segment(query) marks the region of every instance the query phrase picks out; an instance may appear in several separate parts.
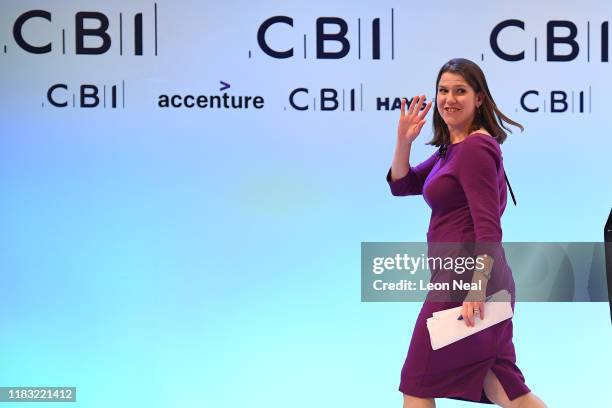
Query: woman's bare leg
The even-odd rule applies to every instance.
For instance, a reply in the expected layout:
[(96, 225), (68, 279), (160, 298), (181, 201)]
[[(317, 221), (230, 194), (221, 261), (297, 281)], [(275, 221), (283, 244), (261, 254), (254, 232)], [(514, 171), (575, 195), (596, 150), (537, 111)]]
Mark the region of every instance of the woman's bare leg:
[(546, 408), (544, 402), (531, 392), (516, 398), (514, 400), (510, 400), (498, 379), (495, 375), (492, 370), (489, 370), (485, 376), (484, 387), (485, 395), (494, 403), (504, 408)]
[(405, 394), (404, 395), (403, 408), (435, 408), (435, 400), (432, 398), (421, 398), (415, 397)]

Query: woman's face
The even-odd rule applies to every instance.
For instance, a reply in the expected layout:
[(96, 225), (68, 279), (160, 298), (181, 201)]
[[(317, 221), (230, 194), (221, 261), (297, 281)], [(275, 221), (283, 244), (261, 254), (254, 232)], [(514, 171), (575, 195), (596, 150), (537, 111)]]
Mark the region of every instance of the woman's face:
[(437, 100), (437, 108), (439, 113), (449, 128), (464, 129), (468, 127), (472, 124), (476, 111), (483, 101), (482, 93), (477, 94), (474, 90), (461, 75), (444, 71), (438, 84), (436, 102)]

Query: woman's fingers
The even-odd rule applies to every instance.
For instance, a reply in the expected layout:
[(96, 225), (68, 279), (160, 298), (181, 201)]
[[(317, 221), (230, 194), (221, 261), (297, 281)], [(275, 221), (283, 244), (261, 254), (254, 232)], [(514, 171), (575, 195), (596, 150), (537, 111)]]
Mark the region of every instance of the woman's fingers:
[(406, 112), (406, 104), (407, 102), (406, 98), (402, 98), (400, 112), (400, 116), (411, 115), (417, 114), (419, 119), (423, 119), (431, 107), (432, 102), (428, 102), (425, 106), (421, 112), (421, 107), (426, 98), (424, 94), (420, 96), (413, 96), (408, 107)]
[(422, 128), (426, 122), (426, 120), (422, 119), (424, 120), (421, 120), (417, 126), (417, 132), (420, 132)]
[(418, 115), (421, 109), (425, 96), (423, 95), (419, 96), (416, 96), (416, 102), (413, 113)]
[(400, 117), (398, 127), (398, 135), (409, 140), (414, 140), (419, 133), (426, 122), (424, 118), (432, 104), (427, 102), (421, 113), (421, 107), (425, 99), (425, 95), (417, 96), (413, 96), (409, 104), (407, 98), (402, 98), (400, 106)]
[(470, 326), (470, 323), (468, 317), (468, 304), (466, 303), (464, 303), (462, 307), (462, 313), (463, 320), (466, 325), (466, 326)]
[(475, 318), (477, 314), (481, 320), (485, 318), (485, 313), (484, 309), (485, 305), (484, 302), (464, 302), (462, 306), (462, 311), (461, 313), (465, 322), (466, 326), (473, 327), (475, 324)]
[(415, 110), (415, 106), (417, 105), (417, 96), (413, 96), (413, 97), (409, 106), (408, 111), (408, 115), (412, 115), (413, 114)]
[(428, 102), (422, 112), (419, 114), (421, 118), (424, 118), (427, 114), (432, 105), (432, 101)]
[(418, 114), (420, 114), (421, 109), (426, 98), (425, 95), (421, 95), (419, 98), (417, 105), (416, 112)]
[(474, 326), (474, 308), (472, 305), (468, 305), (467, 312), (467, 314), (468, 326)]

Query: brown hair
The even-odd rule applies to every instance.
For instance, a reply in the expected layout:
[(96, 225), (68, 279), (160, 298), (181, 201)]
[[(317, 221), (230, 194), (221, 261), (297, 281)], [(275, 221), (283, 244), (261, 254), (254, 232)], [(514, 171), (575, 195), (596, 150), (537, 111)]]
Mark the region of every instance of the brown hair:
[[(461, 75), (476, 93), (482, 92), (484, 97), (481, 105), (478, 109), (470, 128), (470, 133), (482, 127), (488, 131), (500, 144), (503, 143), (507, 136), (506, 130), (513, 133), (505, 124), (510, 124), (519, 128), (523, 131), (524, 127), (519, 123), (512, 120), (502, 113), (497, 107), (489, 90), (484, 74), (478, 65), (468, 59), (460, 58), (456, 58), (450, 60), (442, 66), (437, 77), (435, 95), (437, 95), (437, 91), (440, 79), (443, 73), (448, 72)], [(431, 145), (438, 146), (450, 144), (450, 134), (447, 126), (436, 107), (433, 113), (433, 124), (434, 134), (432, 140), (427, 143)]]

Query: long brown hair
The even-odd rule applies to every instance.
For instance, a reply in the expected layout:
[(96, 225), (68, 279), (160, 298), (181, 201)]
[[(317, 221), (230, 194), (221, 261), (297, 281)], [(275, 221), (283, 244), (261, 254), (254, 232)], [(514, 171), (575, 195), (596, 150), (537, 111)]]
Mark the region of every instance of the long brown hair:
[[(450, 60), (442, 66), (437, 77), (435, 95), (437, 95), (439, 82), (443, 73), (448, 72), (461, 75), (473, 89), (477, 93), (482, 92), (484, 97), (481, 105), (477, 110), (470, 128), (470, 133), (482, 127), (488, 131), (501, 145), (507, 137), (506, 131), (513, 133), (505, 124), (509, 124), (518, 127), (523, 131), (524, 127), (519, 123), (509, 118), (498, 109), (489, 90), (484, 74), (478, 65), (468, 59), (460, 58), (456, 58)], [(427, 143), (436, 146), (446, 145), (450, 143), (450, 133), (447, 126), (436, 107), (433, 113), (433, 122), (434, 134), (432, 140)]]

